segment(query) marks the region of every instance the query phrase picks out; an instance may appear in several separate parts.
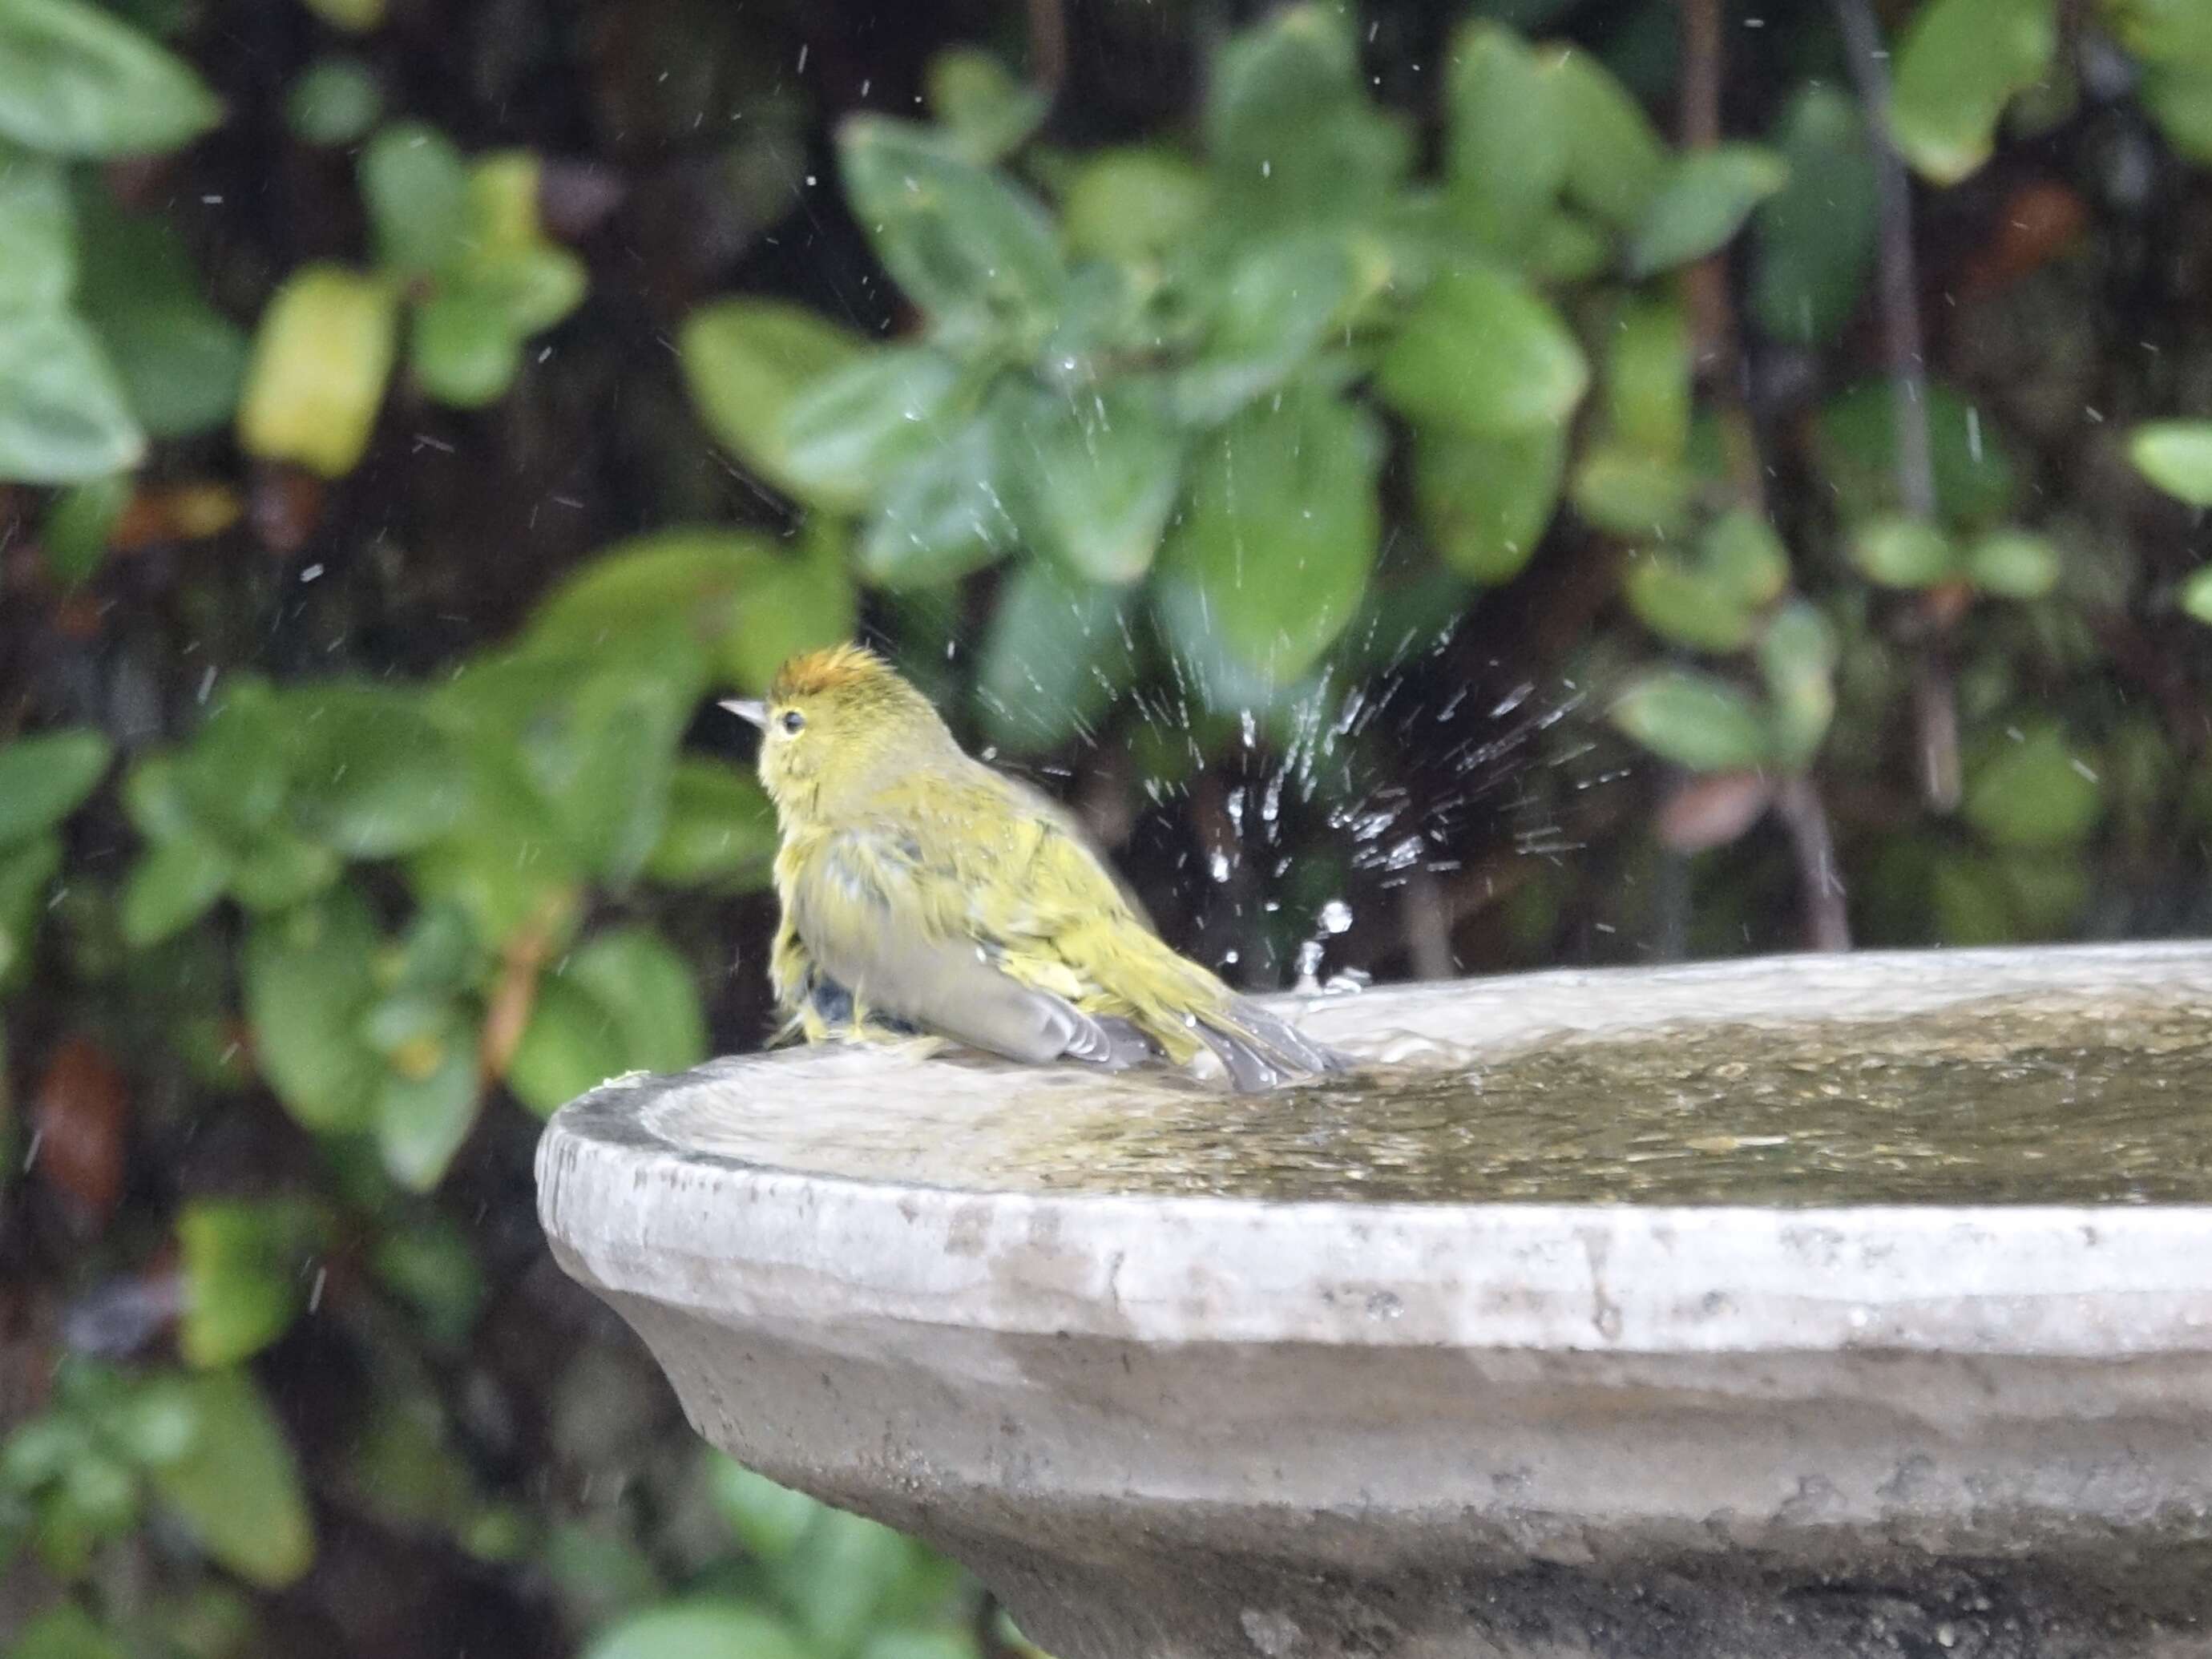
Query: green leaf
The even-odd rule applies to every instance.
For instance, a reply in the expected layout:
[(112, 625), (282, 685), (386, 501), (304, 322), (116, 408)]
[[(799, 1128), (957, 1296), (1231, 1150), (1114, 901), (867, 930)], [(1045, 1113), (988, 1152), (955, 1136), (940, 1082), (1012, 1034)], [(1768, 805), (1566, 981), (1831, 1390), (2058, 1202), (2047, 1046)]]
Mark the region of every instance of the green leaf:
[(700, 659), (693, 653), (687, 661), (671, 660), (661, 673), (618, 663), (584, 678), (564, 704), (550, 710), (523, 733), (522, 753), (530, 777), (551, 804), (565, 842), (588, 868), (616, 884), (627, 883), (640, 872), (662, 834), (678, 742), (696, 700), (702, 675)]
[(471, 289), (461, 288), (437, 293), (414, 311), (410, 362), (423, 389), (439, 401), (458, 408), (480, 408), (504, 396), (521, 367), (521, 337), (494, 301)]
[(131, 1651), (119, 1638), (95, 1623), (91, 1615), (73, 1602), (63, 1602), (23, 1625), (8, 1649), (9, 1659), (131, 1659)]
[[(860, 337), (799, 306), (769, 301), (732, 300), (694, 312), (680, 331), (678, 355), (687, 385), (706, 424), (717, 441), (768, 481), (796, 498), (807, 496), (787, 465), (788, 451), (783, 424), (786, 412), (799, 392), (854, 361), (866, 347)], [(866, 504), (866, 493), (820, 501), (818, 505), (849, 511)]]
[(2130, 438), (2129, 453), (2136, 467), (2157, 487), (2193, 507), (2212, 507), (2212, 421), (2176, 421), (2148, 423), (2136, 428)]
[(179, 1458), (151, 1467), (148, 1474), (155, 1490), (212, 1559), (252, 1583), (274, 1590), (295, 1582), (312, 1565), (316, 1544), (297, 1466), (287, 1437), (246, 1371), (224, 1369), (163, 1380), (148, 1386), (170, 1394), (195, 1425), (189, 1447)]
[(1625, 733), (1661, 757), (1697, 773), (1756, 769), (1772, 759), (1772, 745), (1766, 720), (1748, 696), (1712, 675), (1664, 668), (1643, 674), (1626, 690), (1610, 711), (1610, 720)]
[(862, 538), (858, 560), (859, 574), (871, 584), (896, 587), (927, 586), (951, 580), (996, 562), (1014, 546), (1018, 532), (1006, 508), (998, 440), (1004, 425), (988, 410), (970, 418), (942, 441), (911, 456), (891, 478)]
[(800, 557), (780, 560), (765, 583), (761, 610), (723, 653), (727, 671), (736, 685), (752, 690), (765, 689), (778, 667), (793, 654), (850, 640), (857, 623), (857, 599), (852, 574), (848, 524), (817, 514), (807, 522), (801, 535)]
[(0, 310), (53, 310), (65, 304), (76, 282), (77, 252), (74, 218), (63, 168), (51, 159), (0, 145), (0, 246), (8, 249), (8, 257), (0, 262)]
[(2184, 583), (2180, 591), (2179, 602), (2184, 612), (2200, 623), (2212, 623), (2212, 567), (2204, 567), (2192, 572)]
[[(1953, 526), (1983, 526), (2003, 520), (2012, 509), (2019, 489), (2018, 471), (2001, 432), (1965, 398), (1948, 386), (1932, 383), (1923, 389), (1939, 517)], [(1823, 405), (1817, 417), (1818, 456), (1821, 470), (1838, 498), (1863, 510), (1901, 507), (1897, 486), (1894, 396), (1887, 381), (1869, 381), (1843, 392)]]
[(246, 845), (234, 854), (227, 890), (243, 907), (258, 911), (285, 910), (330, 888), (343, 872), (344, 862), (337, 851), (283, 829), (272, 827), (252, 837)]
[(77, 318), (65, 312), (0, 311), (0, 482), (68, 483), (98, 478), (139, 464), (146, 441), (127, 406), (122, 387), (94, 335)]
[(1839, 331), (1857, 307), (1872, 268), (1875, 245), (1877, 201), (1876, 166), (1863, 117), (1854, 99), (1832, 88), (1814, 85), (1797, 94), (1781, 120), (1777, 142), (1788, 168), (1787, 183), (1759, 208), (1754, 226), (1757, 254), (1749, 302), (1763, 329), (1775, 338), (1805, 347), (1826, 343)]
[(778, 841), (773, 809), (755, 778), (725, 762), (679, 758), (672, 778), (667, 818), (660, 840), (647, 861), (645, 873), (656, 883), (688, 887), (740, 882), (748, 888), (764, 884)]
[(392, 366), (397, 329), (396, 293), (387, 282), (328, 265), (308, 265), (289, 277), (262, 313), (238, 413), (239, 441), (248, 453), (268, 459), (295, 461), (326, 477), (342, 477), (357, 463), (372, 434)]
[(0, 136), (38, 150), (70, 156), (100, 158), (162, 152), (179, 147), (218, 123), (222, 108), (192, 70), (137, 30), (84, 0), (0, 0)]
[(1964, 560), (1966, 576), (1980, 591), (2007, 599), (2031, 600), (2046, 596), (2056, 585), (2062, 569), (2058, 549), (2045, 537), (2018, 531), (2001, 531), (1980, 538), (1967, 549)]
[(372, 1263), (378, 1279), (416, 1311), (423, 1328), (436, 1342), (459, 1345), (465, 1340), (475, 1324), (487, 1296), (486, 1280), (465, 1232), (444, 1215), (394, 1217), (394, 1224), (376, 1243)]
[(454, 827), (466, 810), (469, 774), (454, 744), (408, 692), (338, 682), (305, 686), (288, 696), (287, 708), (299, 754), (291, 795), (301, 824), (309, 835), (354, 859), (387, 859), (426, 845)]
[(1790, 571), (1786, 550), (1767, 520), (1748, 509), (1735, 507), (1712, 523), (1699, 539), (1700, 562), (1705, 572), (1734, 603), (1751, 608), (1763, 607), (1780, 596), (1787, 586)]
[(1938, 185), (1955, 184), (1977, 170), (1990, 155), (1997, 122), (2010, 98), (2047, 76), (2057, 44), (2057, 0), (1929, 0), (1915, 15), (1898, 52), (1891, 125), (1899, 148), (1918, 172)]
[(1554, 206), (1567, 176), (1575, 141), (1566, 100), (1559, 95), (1558, 59), (1541, 59), (1513, 32), (1492, 21), (1476, 20), (1462, 26), (1451, 44), (1445, 97), (1449, 126), (1443, 167), (1456, 210), (1473, 220), (1477, 234), (1502, 257), (1512, 258), (1540, 218)]
[(1632, 232), (1644, 223), (1650, 201), (1662, 185), (1670, 155), (1640, 105), (1590, 52), (1572, 46), (1547, 51), (1541, 62), (1553, 76), (1553, 96), (1562, 110), (1571, 143), (1565, 187), (1569, 200), (1612, 227)]
[(566, 1103), (626, 1070), (624, 1042), (613, 1014), (586, 992), (560, 976), (541, 980), (529, 1022), (511, 1057), (504, 1082), (520, 1101), (541, 1116), (549, 1116)]
[(1247, 230), (1273, 227), (1318, 228), (1372, 218), (1385, 205), (1408, 167), (1412, 147), (1407, 132), (1371, 107), (1363, 92), (1356, 48), (1346, 17), (1318, 3), (1289, 5), (1225, 43), (1215, 58), (1205, 115), (1209, 155), (1220, 189), (1217, 210), (1231, 226)]
[(1379, 526), (1374, 485), (1383, 441), (1372, 418), (1315, 386), (1301, 384), (1267, 404), (1255, 405), (1202, 442), (1195, 455), (1188, 505), (1163, 561), (1163, 574), (1200, 599), (1219, 647), (1247, 671), (1279, 686), (1297, 680), (1316, 663), (1357, 611), (1376, 557)]
[(143, 950), (169, 939), (202, 917), (221, 897), (234, 872), (231, 856), (215, 844), (190, 833), (149, 847), (132, 868), (122, 896), (120, 921), (124, 939), (133, 949)]
[(1692, 417), (1692, 346), (1688, 318), (1683, 306), (1671, 300), (1632, 299), (1622, 305), (1609, 336), (1606, 362), (1606, 405), (1613, 436), (1659, 459), (1679, 460), (1686, 451)]
[(584, 1659), (821, 1659), (781, 1621), (736, 1601), (699, 1601), (659, 1607), (625, 1619), (594, 1640), (585, 1650)]
[(1759, 661), (1769, 693), (1778, 762), (1785, 768), (1800, 769), (1810, 763), (1828, 729), (1835, 710), (1834, 676), (1839, 647), (1832, 629), (1817, 609), (1801, 599), (1784, 606), (1769, 620), (1759, 644)]
[(1136, 671), (1131, 630), (1132, 594), (1125, 589), (1083, 582), (1038, 561), (1018, 567), (1000, 587), (979, 657), (975, 695), (981, 728), (991, 742), (1012, 753), (1028, 754), (1053, 750), (1078, 734), (1087, 735), (1133, 681)]
[(381, 1080), (374, 1109), (377, 1142), (386, 1171), (406, 1191), (426, 1192), (435, 1187), (476, 1122), (482, 1096), (477, 1045), (458, 1024), (450, 1026), (424, 1046), (436, 1059), (419, 1075), (406, 1075), (396, 1068)]
[(112, 757), (112, 746), (101, 734), (82, 727), (44, 732), (0, 745), (0, 849), (20, 842), (60, 823), (91, 793), (106, 771)]
[(1180, 484), (1186, 439), (1169, 420), (1155, 386), (1124, 379), (1095, 390), (1057, 393), (1041, 388), (1003, 410), (994, 453), (1002, 475), (1006, 508), (1032, 548), (1087, 581), (1110, 584), (1134, 583), (1151, 568)]
[(1589, 448), (1577, 468), (1571, 487), (1577, 511), (1591, 524), (1624, 538), (1672, 538), (1686, 532), (1697, 479), (1686, 466), (1617, 441), (1606, 441)]
[(82, 191), (77, 206), (80, 246), (79, 310), (100, 338), (140, 423), (155, 438), (195, 435), (221, 428), (237, 407), (249, 349), (245, 331), (208, 304), (204, 283), (172, 223), (162, 215), (124, 213), (104, 190)]
[(2164, 68), (2147, 65), (2139, 94), (2144, 107), (2151, 112), (2169, 143), (2179, 153), (2199, 164), (2212, 163), (2212, 67)]
[(360, 185), (383, 264), (407, 277), (428, 276), (455, 264), (465, 252), (470, 231), (469, 172), (459, 151), (441, 132), (419, 121), (401, 121), (386, 126), (366, 145), (358, 165)]
[[(456, 292), (469, 295), (496, 313), (518, 341), (550, 328), (570, 315), (588, 291), (588, 274), (581, 261), (570, 250), (540, 240), (526, 246), (489, 248), (472, 243), (463, 264), (450, 281)], [(481, 176), (489, 162), (478, 163), (477, 176)]]
[(295, 1120), (316, 1133), (349, 1132), (368, 1127), (375, 1091), (385, 1076), (384, 1062), (359, 1035), (360, 1023), (375, 994), (370, 960), (379, 941), (364, 903), (348, 888), (285, 915), (257, 920), (246, 939), (242, 963), (245, 1006), (261, 1072)]
[(1174, 378), (1174, 404), (1178, 417), (1194, 425), (1216, 425), (1287, 379), (1311, 359), (1353, 292), (1352, 264), (1339, 238), (1307, 233), (1264, 241), (1231, 265), (1206, 309), (1205, 340), (1195, 356)]
[(1024, 143), (1042, 122), (1050, 104), (1043, 92), (1017, 81), (996, 57), (978, 49), (955, 47), (939, 52), (929, 62), (925, 82), (929, 108), (967, 158), (984, 166), (994, 162)]
[(186, 1203), (177, 1220), (184, 1300), (178, 1341), (183, 1359), (196, 1369), (225, 1368), (245, 1359), (281, 1338), (301, 1307), (304, 1288), (303, 1267), (313, 1251), (312, 1218), (296, 1202), (200, 1199)]
[(1072, 254), (1124, 262), (1154, 258), (1182, 246), (1204, 222), (1211, 194), (1205, 174), (1181, 155), (1163, 148), (1109, 149), (1085, 158), (1068, 183), (1062, 201), (1062, 236)]
[(791, 398), (778, 422), (776, 436), (783, 475), (803, 500), (827, 507), (849, 509), (865, 505), (882, 494), (900, 467), (932, 443), (942, 442), (961, 378), (957, 365), (945, 355), (925, 346), (876, 347), (803, 386)]
[(28, 961), (39, 924), (45, 915), (48, 894), (63, 863), (63, 851), (59, 838), (49, 833), (0, 850), (0, 982), (5, 982)]
[(1668, 641), (1697, 650), (1722, 653), (1740, 650), (1750, 638), (1753, 618), (1751, 608), (1725, 591), (1718, 583), (1673, 554), (1647, 551), (1629, 566), (1623, 580), (1623, 594), (1644, 623)]
[(1066, 278), (1048, 216), (1036, 200), (1000, 175), (976, 165), (935, 133), (890, 118), (864, 115), (847, 118), (837, 136), (842, 173), (851, 208), (885, 267), (907, 294), (953, 337), (975, 340), (999, 337), (1008, 331), (1042, 331), (1056, 312)]
[(850, 1655), (864, 1638), (907, 1571), (909, 1559), (907, 1541), (890, 1528), (849, 1512), (825, 1509), (794, 1552), (771, 1568), (770, 1579), (777, 1600), (788, 1607), (817, 1652), (827, 1655)]
[(771, 1564), (787, 1559), (824, 1511), (824, 1506), (807, 1495), (780, 1485), (745, 1468), (722, 1453), (710, 1449), (705, 1452), (708, 1489), (715, 1508), (750, 1557)]
[(1926, 587), (1953, 578), (1960, 571), (1957, 552), (1950, 539), (1939, 528), (1920, 520), (1898, 516), (1886, 516), (1867, 520), (1852, 530), (1846, 546), (1851, 562), (1871, 580), (1884, 586), (1909, 588)]
[(2212, 14), (2195, 0), (2108, 0), (2104, 9), (2115, 33), (2130, 52), (2149, 62), (2212, 70)]
[(2008, 848), (2042, 848), (2075, 845), (2087, 837), (2103, 811), (2102, 794), (2094, 771), (2075, 757), (2061, 727), (2046, 723), (2028, 728), (2020, 738), (1992, 743), (1969, 772), (1961, 812), (1966, 820), (1993, 845)]
[(1538, 428), (1510, 437), (1477, 437), (1438, 427), (1423, 427), (1415, 434), (1415, 490), (1425, 531), (1452, 568), (1479, 582), (1498, 585), (1517, 575), (1531, 558), (1558, 508), (1566, 447), (1565, 428)]
[(1632, 274), (1644, 276), (1701, 258), (1726, 245), (1756, 206), (1781, 190), (1789, 175), (1786, 163), (1770, 149), (1733, 142), (1685, 155), (1674, 163), (1656, 197), (1650, 203), (1628, 246), (1627, 263)]
[(724, 664), (730, 661), (735, 644), (750, 631), (766, 626), (769, 605), (778, 596), (776, 574), (791, 558), (765, 535), (719, 528), (679, 527), (617, 542), (557, 585), (533, 613), (529, 636), (532, 645), (566, 653), (586, 653), (651, 635), (682, 632)]
[(307, 143), (328, 147), (347, 146), (362, 141), (383, 113), (383, 93), (372, 70), (357, 58), (333, 54), (314, 60), (293, 82), (284, 99), (285, 118), (294, 134)]
[(611, 930), (587, 942), (568, 959), (565, 976), (611, 1016), (621, 1040), (624, 1069), (671, 1073), (699, 1064), (706, 1056), (705, 1027), (696, 980), (688, 964), (653, 930), (641, 927)]
[(1403, 323), (1381, 362), (1377, 383), (1390, 404), (1418, 421), (1439, 422), (1479, 435), (1504, 436), (1559, 427), (1573, 411), (1588, 386), (1589, 369), (1579, 345), (1551, 307), (1508, 273), (1474, 264), (1441, 276)]
[(118, 473), (68, 488), (55, 495), (40, 525), (39, 532), (49, 569), (60, 582), (74, 585), (91, 580), (105, 562), (113, 529), (135, 492), (135, 481), (130, 473)]

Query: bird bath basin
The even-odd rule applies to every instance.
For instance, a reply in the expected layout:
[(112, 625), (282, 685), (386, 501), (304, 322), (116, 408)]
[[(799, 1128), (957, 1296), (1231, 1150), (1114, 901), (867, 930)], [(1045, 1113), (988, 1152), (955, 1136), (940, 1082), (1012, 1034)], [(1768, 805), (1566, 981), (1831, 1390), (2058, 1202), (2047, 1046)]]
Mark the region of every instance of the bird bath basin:
[(1304, 1018), (1312, 1033), (1392, 1064), (1322, 1090), (1240, 1099), (1166, 1081), (828, 1049), (720, 1061), (680, 1077), (610, 1083), (556, 1116), (538, 1154), (541, 1217), (561, 1265), (623, 1313), (653, 1349), (702, 1435), (769, 1476), (931, 1539), (974, 1567), (1057, 1659), (1486, 1659), (1489, 1656), (2081, 1656), (2212, 1654), (2212, 945), (1808, 957), (1427, 985), (1320, 1002)]

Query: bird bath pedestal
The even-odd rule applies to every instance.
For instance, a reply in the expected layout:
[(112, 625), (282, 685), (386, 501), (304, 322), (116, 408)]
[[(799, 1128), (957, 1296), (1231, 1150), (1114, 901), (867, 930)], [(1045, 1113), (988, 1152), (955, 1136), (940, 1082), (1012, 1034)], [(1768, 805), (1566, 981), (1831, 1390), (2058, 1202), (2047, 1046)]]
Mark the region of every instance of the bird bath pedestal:
[[(556, 1117), (538, 1155), (541, 1217), (561, 1265), (620, 1311), (650, 1346), (702, 1436), (769, 1476), (932, 1540), (973, 1567), (1056, 1659), (1402, 1659), (1883, 1656), (2081, 1659), (2212, 1654), (2212, 1066), (2188, 1032), (2212, 1011), (2212, 946), (2156, 946), (1773, 959), (1700, 968), (1570, 973), (1374, 992), (1315, 1006), (1307, 1030), (1366, 1054), (1452, 1055), (1498, 1085), (1425, 1127), (1399, 1122), (1380, 1097), (1265, 1144), (1282, 1167), (1248, 1181), (1206, 1125), (1291, 1109), (1133, 1079), (834, 1049), (720, 1061), (681, 1077), (610, 1083)], [(1512, 1054), (1586, 1069), (1626, 1041), (1679, 1049), (1708, 1094), (1668, 1133), (1669, 1087), (1649, 1074), (1577, 1105), (1598, 1141), (1616, 1114), (1644, 1127), (1594, 1152), (1510, 1076)], [(1870, 1118), (1800, 1157), (1789, 1135), (1743, 1133), (1712, 1082), (1741, 1076), (1747, 1121), (1772, 1104), (1771, 1077), (1711, 1055), (1782, 1030), (1828, 1057), (1771, 1064), (1814, 1103), (1889, 1088)], [(2155, 1114), (2106, 1132), (2094, 1075), (2142, 1030), (2159, 1030)], [(1954, 1146), (1911, 1111), (1938, 1075), (1969, 1086)], [(1881, 1070), (1912, 1019), (1948, 1021), (1935, 1070)], [(1456, 1196), (1424, 1191), (1423, 1134), (1458, 1161)], [(1498, 1111), (1501, 1144), (1469, 1152), (1452, 1128)], [(2023, 1070), (2021, 1008), (2059, 1022)], [(1537, 1141), (1505, 1146), (1523, 1110)]]

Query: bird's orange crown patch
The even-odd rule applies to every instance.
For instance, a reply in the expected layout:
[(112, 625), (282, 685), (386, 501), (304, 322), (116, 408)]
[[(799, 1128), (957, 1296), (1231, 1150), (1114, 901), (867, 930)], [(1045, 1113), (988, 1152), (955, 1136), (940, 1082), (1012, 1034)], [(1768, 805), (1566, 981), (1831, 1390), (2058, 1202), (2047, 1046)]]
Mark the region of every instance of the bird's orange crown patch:
[(777, 702), (857, 686), (879, 684), (892, 678), (892, 672), (882, 659), (864, 646), (848, 642), (799, 654), (786, 661), (778, 671), (769, 690), (769, 701)]

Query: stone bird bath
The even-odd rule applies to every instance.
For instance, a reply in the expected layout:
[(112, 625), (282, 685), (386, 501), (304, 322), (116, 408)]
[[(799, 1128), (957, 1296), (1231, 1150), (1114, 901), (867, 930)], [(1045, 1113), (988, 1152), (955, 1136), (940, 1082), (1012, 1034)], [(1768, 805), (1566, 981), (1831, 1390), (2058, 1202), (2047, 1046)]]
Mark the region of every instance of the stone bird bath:
[[(2212, 946), (2193, 945), (1801, 958), (1435, 984), (1321, 1002), (1304, 1017), (1310, 1031), (1403, 1065), (1334, 1117), (1146, 1081), (830, 1049), (720, 1061), (680, 1077), (611, 1082), (556, 1115), (538, 1151), (540, 1213), (561, 1265), (620, 1311), (652, 1348), (702, 1436), (770, 1477), (929, 1538), (973, 1567), (1056, 1659), (1486, 1659), (1487, 1656), (2030, 1656), (2212, 1655)], [(1447, 1061), (1486, 1091), (1411, 1119), (1389, 1103)], [(1688, 1113), (1652, 1057), (1673, 1054), (1699, 1079)], [(1912, 1116), (1942, 1086), (1966, 1103)], [(1608, 1085), (1609, 1052), (1641, 1057)]]

